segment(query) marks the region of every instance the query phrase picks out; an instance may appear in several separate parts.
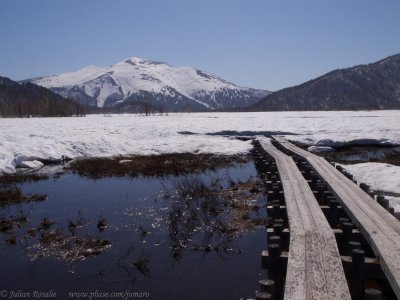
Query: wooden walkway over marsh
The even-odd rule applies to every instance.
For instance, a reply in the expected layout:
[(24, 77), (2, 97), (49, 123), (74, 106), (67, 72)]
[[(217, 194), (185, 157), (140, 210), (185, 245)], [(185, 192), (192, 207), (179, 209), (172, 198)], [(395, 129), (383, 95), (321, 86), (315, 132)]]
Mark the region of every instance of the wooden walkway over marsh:
[(323, 158), (301, 149), (284, 139), (278, 139), (279, 143), (288, 150), (306, 159), (335, 196), (339, 199), (341, 205), (353, 222), (359, 229), (362, 235), (368, 243), (379, 260), (380, 265), (396, 296), (400, 299), (400, 222), (351, 180), (346, 177), (327, 161)]
[(317, 201), (307, 182), (291, 157), (281, 152), (272, 145), (270, 139), (259, 137), (259, 141), (264, 150), (274, 158), (280, 175), (280, 179), (283, 187), (290, 233), (290, 241), (286, 280), (284, 291), (285, 299), (351, 299), (334, 234), (321, 210)]

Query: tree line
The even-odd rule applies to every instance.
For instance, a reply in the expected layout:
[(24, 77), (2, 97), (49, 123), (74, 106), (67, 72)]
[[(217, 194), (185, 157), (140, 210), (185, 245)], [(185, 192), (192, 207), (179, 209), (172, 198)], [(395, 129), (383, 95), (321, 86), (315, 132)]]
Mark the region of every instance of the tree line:
[(86, 108), (80, 104), (69, 99), (65, 99), (61, 96), (54, 93), (48, 89), (31, 83), (19, 83), (4, 77), (0, 77), (0, 117), (58, 117), (81, 116), (86, 116)]
[(161, 115), (165, 114), (168, 115), (168, 111), (161, 105), (157, 105), (151, 104), (149, 98), (140, 99), (132, 98), (134, 99), (129, 99), (121, 103), (116, 104), (115, 106), (107, 107), (92, 107), (88, 108), (88, 113), (119, 113), (117, 114), (125, 113), (138, 114), (142, 114), (146, 116), (155, 115)]

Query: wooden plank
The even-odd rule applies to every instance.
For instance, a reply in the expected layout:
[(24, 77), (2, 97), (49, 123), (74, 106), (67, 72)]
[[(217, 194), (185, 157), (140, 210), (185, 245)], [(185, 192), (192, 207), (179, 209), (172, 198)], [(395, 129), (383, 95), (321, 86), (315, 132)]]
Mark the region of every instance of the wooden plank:
[[(313, 167), (316, 166), (324, 167), (326, 171), (331, 174), (330, 180), (336, 178), (339, 180), (340, 184), (344, 184), (348, 187), (350, 187), (350, 193), (357, 193), (357, 198), (362, 198), (363, 200), (362, 204), (366, 204), (373, 209), (373, 212), (378, 214), (385, 219), (385, 223), (390, 225), (399, 235), (400, 233), (400, 229), (398, 220), (382, 207), (380, 205), (376, 205), (376, 202), (366, 193), (358, 187), (350, 180), (335, 168), (328, 162), (324, 159), (316, 155), (304, 150), (297, 147), (291, 143), (284, 139), (278, 138), (279, 142), (285, 147), (295, 153), (306, 158), (310, 162)], [(322, 178), (327, 181), (325, 177)]]
[(380, 226), (382, 230), (386, 231), (387, 235), (393, 235), (397, 237), (400, 233), (400, 228), (399, 223), (395, 217), (374, 201), (371, 197), (358, 187), (350, 180), (338, 171), (324, 159), (299, 148), (286, 141), (285, 142), (281, 142), (281, 144), (297, 154), (301, 155), (306, 158), (318, 173), (325, 173), (328, 175), (322, 178), (331, 186), (334, 193), (339, 193), (350, 194), (345, 198), (353, 197), (356, 204), (360, 209), (366, 213), (376, 226)]
[(290, 234), (289, 254), (285, 290), (285, 299), (350, 299), (350, 296), (334, 234), (323, 214), (313, 193), (292, 158), (281, 152), (272, 145), (269, 139), (258, 137), (261, 145), (275, 159), (279, 172), (285, 198)]
[(361, 233), (370, 245), (375, 254), (379, 259), (382, 268), (397, 297), (400, 298), (400, 224), (397, 219), (393, 216), (350, 180), (341, 173), (328, 162), (322, 158), (297, 147), (283, 139), (279, 139), (280, 143), (289, 150), (307, 159), (314, 169), (328, 185), (333, 194), (341, 201), (344, 209), (352, 220), (360, 229)]

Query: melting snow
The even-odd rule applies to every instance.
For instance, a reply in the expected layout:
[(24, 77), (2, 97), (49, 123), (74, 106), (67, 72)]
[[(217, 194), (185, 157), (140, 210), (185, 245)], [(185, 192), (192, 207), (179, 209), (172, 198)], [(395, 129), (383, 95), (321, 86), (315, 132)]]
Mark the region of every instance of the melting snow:
[[(248, 136), (263, 132), (280, 133), (290, 139), (310, 145), (327, 146), (352, 142), (362, 143), (400, 144), (400, 111), (375, 111), (373, 112), (275, 112), (253, 113), (216, 113), (172, 114), (165, 116), (112, 115), (107, 118), (101, 115), (91, 115), (84, 118), (54, 118), (0, 119), (0, 172), (11, 172), (24, 161), (61, 160), (65, 157), (111, 156), (129, 154), (153, 154), (182, 152), (232, 154), (248, 152), (252, 147), (250, 141), (240, 141), (233, 136), (211, 135), (209, 133), (229, 132), (245, 132)], [(180, 132), (189, 132), (197, 134), (180, 134)]]
[[(400, 167), (388, 164), (382, 163), (359, 163), (361, 164), (349, 165), (342, 165), (347, 171), (351, 173), (358, 182), (363, 182), (370, 186), (371, 189), (375, 190), (379, 190), (388, 193), (400, 194)], [(400, 197), (385, 196), (389, 201), (391, 206), (395, 207), (395, 211), (400, 211)]]
[(358, 182), (363, 182), (369, 185), (371, 189), (375, 190), (379, 190), (390, 193), (400, 193), (400, 167), (388, 164), (382, 163), (374, 163), (363, 163), (351, 165), (342, 165), (346, 170), (351, 173)]

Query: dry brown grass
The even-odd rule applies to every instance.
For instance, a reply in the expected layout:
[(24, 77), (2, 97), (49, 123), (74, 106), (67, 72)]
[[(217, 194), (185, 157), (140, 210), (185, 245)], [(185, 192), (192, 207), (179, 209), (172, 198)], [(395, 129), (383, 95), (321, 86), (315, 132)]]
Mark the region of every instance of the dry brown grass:
[(8, 185), (12, 184), (29, 182), (33, 182), (41, 180), (45, 180), (49, 177), (44, 175), (26, 174), (8, 174), (6, 175), (0, 176), (0, 186), (3, 185)]
[[(147, 156), (124, 156), (109, 158), (93, 158), (79, 159), (72, 162), (66, 168), (82, 176), (90, 178), (99, 178), (116, 176), (117, 177), (127, 176), (131, 177), (142, 176), (155, 176), (178, 175), (192, 173), (198, 173), (207, 170), (213, 170), (220, 167), (230, 166), (236, 163), (243, 163), (247, 161), (247, 158), (243, 156), (218, 156), (210, 154), (200, 154), (181, 153), (177, 154), (167, 154)], [(120, 163), (122, 161), (126, 162)]]
[(5, 190), (0, 190), (0, 206), (4, 206), (16, 204), (26, 202), (30, 202), (35, 201), (33, 202), (43, 201), (47, 199), (47, 195), (41, 194), (36, 194), (24, 195), (19, 188), (13, 187), (14, 188), (3, 189)]
[(228, 199), (230, 199), (229, 217), (226, 224), (229, 231), (236, 232), (243, 232), (252, 230), (258, 226), (267, 225), (268, 220), (266, 218), (250, 217), (252, 211), (258, 211), (261, 207), (253, 204), (254, 199), (262, 194), (263, 187), (261, 181), (257, 180), (258, 181), (250, 181), (242, 183), (238, 183), (221, 193), (221, 197)]
[[(69, 224), (68, 230), (57, 226), (56, 222), (45, 217), (37, 227), (28, 228), (27, 233), (24, 238), (27, 244), (27, 252), (30, 257), (35, 260), (41, 257), (53, 257), (70, 262), (84, 259), (102, 254), (105, 250), (111, 247), (111, 242), (107, 240), (96, 238), (88, 234), (86, 230), (77, 231), (77, 225), (75, 225), (73, 229)], [(79, 212), (78, 220), (69, 222), (73, 224), (81, 224), (81, 219), (82, 217)]]
[(47, 195), (41, 194), (34, 194), (24, 195), (18, 185), (18, 184), (27, 182), (31, 182), (48, 179), (48, 177), (40, 175), (9, 174), (7, 175), (0, 176), (0, 207), (26, 202), (37, 201), (43, 201), (47, 199)]
[(400, 149), (396, 148), (386, 147), (362, 146), (354, 146), (352, 147), (342, 148), (335, 152), (321, 153), (317, 153), (318, 155), (326, 158), (329, 160), (344, 164), (351, 164), (369, 162), (374, 162), (385, 163), (400, 166)]
[(110, 242), (106, 240), (95, 239), (89, 236), (82, 236), (70, 235), (69, 233), (65, 233), (62, 229), (54, 229), (56, 230), (49, 231), (45, 230), (40, 233), (39, 242), (35, 247), (37, 251), (32, 257), (36, 258), (44, 256), (50, 257), (48, 256), (56, 257), (59, 259), (65, 260), (70, 262), (78, 260), (82, 260), (88, 257), (96, 256), (102, 254), (105, 250), (111, 246)]
[[(259, 217), (255, 212), (263, 208), (256, 204), (257, 200), (263, 196), (263, 188), (261, 180), (253, 178), (246, 182), (235, 182), (231, 181), (229, 188), (223, 187), (217, 180), (208, 185), (198, 177), (192, 176), (188, 176), (180, 179), (174, 184), (175, 192), (166, 198), (175, 200), (168, 215), (169, 235), (174, 259), (179, 260), (185, 248), (188, 246), (195, 251), (203, 251), (206, 253), (211, 251), (222, 252), (231, 251), (231, 243), (236, 237), (244, 232), (252, 230), (259, 226), (266, 225), (268, 221), (266, 217)], [(207, 238), (200, 240), (195, 236), (200, 232)]]
[(382, 159), (380, 160), (371, 160), (374, 162), (381, 162), (390, 164), (398, 166), (400, 166), (400, 153), (397, 151), (398, 152), (394, 152), (387, 155)]
[(28, 220), (26, 216), (22, 215), (18, 215), (20, 216), (12, 216), (5, 218), (0, 219), (0, 232), (7, 233), (12, 233), (17, 229), (21, 228)]

